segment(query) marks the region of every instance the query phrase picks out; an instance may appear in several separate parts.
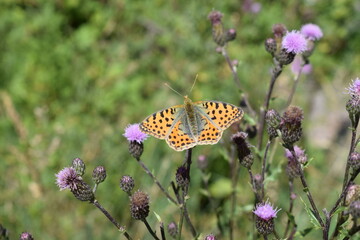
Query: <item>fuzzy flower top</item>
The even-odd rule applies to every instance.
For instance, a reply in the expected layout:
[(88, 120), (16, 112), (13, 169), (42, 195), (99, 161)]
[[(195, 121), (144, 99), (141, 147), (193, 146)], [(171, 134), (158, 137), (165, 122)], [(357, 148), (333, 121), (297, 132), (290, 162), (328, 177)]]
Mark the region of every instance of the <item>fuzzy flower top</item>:
[(56, 183), (60, 189), (61, 190), (69, 189), (73, 190), (77, 188), (77, 183), (80, 178), (81, 180), (81, 177), (77, 175), (77, 174), (74, 168), (70, 167), (65, 167), (67, 168), (62, 169), (59, 173), (55, 174), (56, 178)]
[(300, 31), (305, 37), (313, 41), (321, 39), (323, 37), (323, 33), (321, 29), (318, 25), (309, 23), (302, 26)]
[(126, 137), (128, 141), (135, 141), (139, 143), (141, 143), (145, 140), (147, 139), (148, 135), (140, 131), (139, 124), (130, 124), (132, 125), (128, 125), (125, 129), (125, 133), (122, 135)]
[(349, 87), (347, 88), (346, 89), (351, 96), (360, 96), (360, 78), (355, 78), (357, 79), (353, 80)]
[(307, 41), (304, 36), (304, 35), (299, 32), (299, 31), (294, 30), (292, 31), (287, 33), (284, 37), (282, 41), (282, 46), (287, 52), (291, 52), (297, 54), (301, 53), (307, 50)]
[(261, 203), (257, 204), (255, 210), (253, 210), (253, 212), (255, 215), (263, 220), (267, 220), (266, 221), (276, 217), (276, 215), (281, 209), (274, 208), (267, 200), (265, 203)]

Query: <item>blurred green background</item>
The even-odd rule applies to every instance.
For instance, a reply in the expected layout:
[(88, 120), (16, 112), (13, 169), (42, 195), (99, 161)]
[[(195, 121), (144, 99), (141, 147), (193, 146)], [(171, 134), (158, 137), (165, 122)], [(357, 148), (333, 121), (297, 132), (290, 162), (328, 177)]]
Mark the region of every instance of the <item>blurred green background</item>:
[[(73, 158), (80, 157), (87, 165), (86, 180), (90, 182), (92, 169), (98, 165), (106, 166), (108, 177), (98, 188), (97, 199), (122, 225), (126, 225), (134, 239), (151, 239), (142, 223), (131, 219), (128, 196), (119, 189), (119, 179), (124, 175), (134, 176), (137, 188), (150, 194), (151, 209), (161, 216), (165, 224), (179, 219), (179, 211), (164, 196), (129, 154), (127, 141), (122, 135), (127, 124), (140, 122), (148, 115), (163, 108), (182, 103), (182, 98), (164, 86), (165, 81), (182, 94), (187, 95), (197, 73), (198, 80), (190, 96), (193, 100), (219, 100), (239, 105), (241, 92), (235, 87), (231, 73), (223, 57), (215, 51), (216, 46), (211, 37), (211, 26), (207, 16), (212, 9), (222, 11), (224, 26), (237, 29), (237, 39), (227, 47), (230, 57), (239, 61), (238, 70), (242, 88), (256, 112), (263, 102), (270, 78), (272, 59), (263, 46), (266, 38), (271, 37), (272, 24), (284, 22), (289, 30), (296, 29), (309, 22), (318, 24), (324, 32), (324, 38), (319, 41), (311, 60), (314, 72), (302, 77), (293, 103), (305, 109), (304, 138), (300, 144), (313, 160), (306, 172), (319, 209), (330, 208), (341, 190), (342, 180), (349, 143), (347, 114), (344, 107), (347, 97), (345, 87), (359, 75), (360, 57), (360, 0), (309, 1), (259, 1), (261, 9), (254, 13), (244, 6), (244, 1), (229, 0), (223, 1), (167, 1), (163, 0), (145, 1), (103, 0), (99, 1), (71, 0), (1, 0), (0, 8), (0, 223), (9, 230), (11, 239), (16, 239), (22, 231), (29, 231), (38, 239), (122, 239), (114, 226), (93, 206), (76, 200), (69, 191), (60, 192), (55, 183), (55, 173), (70, 165)], [(210, 184), (215, 198), (222, 207), (224, 222), (229, 214), (229, 199), (227, 189), (230, 171), (223, 145), (229, 144), (230, 129), (223, 136), (224, 141), (214, 146), (201, 146), (194, 149), (194, 161), (201, 154), (205, 154), (209, 160)], [(184, 153), (172, 151), (163, 141), (151, 138), (145, 142), (145, 149), (142, 159), (167, 189), (177, 168), (183, 161)], [(194, 163), (191, 174), (192, 182), (188, 205), (190, 214), (198, 231), (205, 234), (217, 232), (215, 215), (201, 192), (201, 173)], [(282, 209), (277, 220), (278, 231), (282, 234), (287, 219), (285, 211), (288, 207), (287, 178), (283, 170), (286, 160), (278, 143), (273, 150), (273, 167), (281, 169), (267, 185), (269, 199)], [(246, 237), (253, 230), (251, 213), (253, 198), (247, 172), (241, 167), (235, 233), (238, 239)], [(288, 66), (277, 81), (272, 106), (281, 111), (285, 105), (294, 77)], [(298, 198), (294, 212), (301, 231), (312, 226)], [(148, 221), (158, 229), (156, 216), (151, 212)], [(318, 239), (321, 231), (312, 231), (306, 239)], [(189, 231), (185, 228), (184, 239), (190, 239)], [(254, 173), (259, 171), (259, 162), (255, 162)], [(297, 182), (297, 193), (305, 199)]]

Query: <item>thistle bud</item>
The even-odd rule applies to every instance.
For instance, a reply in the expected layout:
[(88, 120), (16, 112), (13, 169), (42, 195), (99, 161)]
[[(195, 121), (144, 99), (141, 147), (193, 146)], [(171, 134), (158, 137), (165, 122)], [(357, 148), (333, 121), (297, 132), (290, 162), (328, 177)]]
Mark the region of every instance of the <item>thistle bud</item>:
[(357, 219), (360, 218), (360, 200), (356, 200), (358, 201), (354, 201), (350, 204), (349, 208), (349, 212), (353, 217), (353, 218)]
[(266, 51), (270, 53), (273, 57), (276, 52), (277, 48), (277, 44), (275, 40), (276, 39), (271, 38), (267, 38), (269, 39), (266, 39), (265, 43), (265, 47)]
[(71, 189), (71, 191), (76, 198), (81, 201), (86, 201), (93, 202), (95, 198), (94, 194), (90, 186), (85, 182), (81, 180), (79, 180), (78, 182), (77, 180), (76, 188)]
[(278, 135), (277, 131), (279, 128), (281, 120), (280, 114), (275, 110), (273, 109), (271, 109), (267, 111), (265, 118), (267, 125), (267, 131), (270, 138), (271, 139), (276, 138)]
[(0, 224), (0, 239), (3, 240), (9, 240), (9, 234), (7, 229), (5, 228)]
[(198, 159), (197, 160), (197, 164), (200, 170), (202, 170), (202, 171), (206, 169), (208, 165), (207, 157), (204, 155), (199, 155)]
[(246, 139), (248, 135), (244, 132), (239, 132), (237, 133), (232, 135), (231, 140), (235, 143), (237, 150), (238, 154), (238, 158), (240, 162), (240, 164), (246, 168), (251, 168), (254, 158), (252, 153), (249, 147), (251, 146), (249, 145), (251, 144), (247, 143)]
[(302, 135), (302, 129), (301, 125), (303, 117), (303, 111), (298, 107), (294, 106), (290, 106), (285, 112), (283, 115), (282, 120), (280, 124), (280, 129), (284, 143), (288, 145), (291, 145), (296, 142), (299, 141)]
[(72, 162), (72, 166), (75, 170), (77, 175), (79, 176), (83, 176), (85, 172), (85, 167), (86, 169), (85, 163), (79, 158), (74, 158)]
[(134, 187), (134, 181), (132, 177), (130, 176), (123, 176), (120, 181), (120, 188), (125, 192), (129, 194), (130, 194)]
[(236, 37), (236, 30), (234, 29), (229, 29), (226, 33), (226, 34), (225, 38), (226, 42), (233, 41)]
[(345, 204), (348, 206), (351, 202), (358, 200), (360, 200), (360, 185), (352, 184), (354, 185), (349, 186), (347, 192), (345, 200)]
[(262, 176), (259, 174), (255, 174), (254, 177), (254, 187), (256, 191), (260, 191), (262, 188), (263, 181), (262, 180)]
[(97, 166), (93, 171), (92, 178), (95, 183), (98, 184), (104, 181), (107, 175), (106, 176), (106, 171), (104, 167), (102, 166)]
[(183, 166), (181, 166), (177, 169), (176, 176), (176, 182), (179, 187), (183, 188), (187, 186), (189, 184), (190, 180), (189, 174), (187, 169)]
[(137, 220), (142, 220), (144, 219), (148, 216), (149, 212), (149, 196), (145, 193), (139, 190), (138, 189), (131, 197), (131, 202), (130, 207), (131, 213), (133, 218)]
[(292, 52), (287, 52), (287, 50), (283, 49), (280, 50), (280, 51), (275, 54), (275, 57), (278, 62), (282, 65), (287, 65), (293, 62), (294, 59), (296, 54)]
[(213, 11), (208, 15), (208, 19), (211, 21), (212, 27), (212, 34), (214, 42), (218, 44), (220, 46), (224, 46), (226, 42), (226, 36), (227, 34), (225, 33), (223, 25), (221, 20), (223, 15), (223, 14), (218, 11)]
[(273, 31), (274, 37), (276, 38), (280, 38), (280, 39), (286, 34), (287, 30), (284, 24), (274, 24), (272, 29)]
[(208, 235), (203, 239), (206, 240), (217, 240), (216, 236), (214, 234), (210, 234)]
[(354, 153), (351, 153), (349, 160), (349, 165), (355, 170), (359, 169), (360, 167), (360, 153), (356, 152), (352, 152)]
[(176, 223), (174, 222), (172, 222), (168, 224), (167, 229), (170, 236), (175, 239), (178, 233), (178, 228)]

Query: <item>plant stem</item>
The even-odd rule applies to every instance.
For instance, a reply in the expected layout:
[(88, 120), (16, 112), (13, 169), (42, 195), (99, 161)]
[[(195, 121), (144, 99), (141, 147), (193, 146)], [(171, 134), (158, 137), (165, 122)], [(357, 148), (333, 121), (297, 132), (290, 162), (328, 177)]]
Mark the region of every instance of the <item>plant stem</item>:
[(235, 158), (235, 146), (233, 145), (231, 146), (230, 159), (230, 167), (231, 167), (230, 171), (232, 183), (231, 205), (230, 219), (229, 222), (229, 230), (230, 240), (233, 240), (233, 231), (235, 219), (235, 213), (237, 198), (237, 194), (236, 187), (238, 180), (238, 166), (237, 162)]
[(325, 226), (323, 221), (318, 210), (314, 201), (311, 193), (306, 181), (303, 170), (301, 167), (297, 157), (294, 150), (293, 146), (292, 145), (289, 149), (297, 164), (297, 166), (299, 169), (300, 175), (300, 179), (302, 184), (304, 188), (303, 190), (306, 194), (311, 205), (312, 209), (312, 211), (319, 224), (320, 224), (323, 229), (323, 231)]
[(101, 204), (96, 200), (95, 200), (91, 203), (95, 206), (110, 220), (111, 223), (112, 221), (113, 225), (115, 225), (118, 230), (119, 228), (119, 232), (120, 230), (128, 240), (132, 240), (132, 239), (128, 233), (126, 232), (125, 227), (121, 226), (109, 213), (105, 208), (103, 208)]
[(264, 131), (265, 119), (266, 113), (269, 107), (271, 96), (274, 86), (276, 80), (281, 73), (282, 71), (282, 65), (281, 65), (275, 60), (274, 59), (275, 66), (272, 74), (269, 88), (265, 98), (263, 106), (260, 112), (259, 131), (258, 147), (259, 151), (260, 151), (262, 147), (262, 143)]
[(288, 98), (288, 100), (286, 106), (288, 107), (291, 103), (297, 87), (301, 74), (302, 71), (305, 64), (306, 63), (302, 63), (302, 65), (301, 65), (298, 73), (294, 81), (294, 82), (291, 93), (290, 94)]
[(265, 175), (266, 169), (267, 155), (271, 142), (270, 138), (267, 143), (266, 148), (265, 150), (263, 159), (262, 164), (261, 181), (262, 181), (261, 186), (261, 192), (260, 201), (264, 200), (265, 192), (264, 188), (266, 187), (264, 187)]
[[(290, 204), (289, 209), (289, 214), (292, 214), (294, 200), (292, 196), (294, 193), (293, 178), (292, 178), (290, 179), (289, 180), (289, 200)], [(287, 222), (287, 223), (284, 233), (284, 237), (286, 240), (287, 233), (288, 235), (288, 231), (290, 228), (290, 223), (291, 225), (290, 217)], [(294, 228), (296, 227), (295, 225)]]
[(230, 59), (226, 50), (225, 46), (221, 48), (222, 55), (223, 55), (233, 75), (233, 78), (238, 88), (240, 88), (240, 80), (239, 80), (237, 72), (236, 67), (234, 67)]
[(169, 194), (164, 188), (161, 184), (157, 179), (146, 166), (140, 159), (139, 157), (137, 160), (137, 161), (140, 165), (145, 171), (153, 180), (158, 186), (160, 189), (166, 196), (169, 200), (175, 204), (177, 204), (176, 200), (172, 198)]
[(160, 224), (160, 229), (162, 240), (166, 240), (165, 232), (164, 229), (164, 225), (162, 221)]
[(151, 235), (152, 235), (154, 239), (159, 240), (160, 240), (157, 236), (155, 232), (154, 232), (149, 224), (146, 219), (145, 217), (143, 220), (142, 218), (143, 223), (147, 226), (146, 227)]

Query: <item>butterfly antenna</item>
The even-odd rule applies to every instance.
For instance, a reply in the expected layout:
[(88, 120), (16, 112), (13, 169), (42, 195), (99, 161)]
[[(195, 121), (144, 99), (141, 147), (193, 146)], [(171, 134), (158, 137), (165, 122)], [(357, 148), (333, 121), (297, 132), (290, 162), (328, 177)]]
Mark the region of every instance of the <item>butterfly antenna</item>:
[(196, 74), (196, 76), (194, 80), (193, 84), (189, 92), (190, 94), (191, 92), (194, 87), (198, 77), (198, 74)]
[(177, 91), (171, 87), (168, 83), (164, 83), (165, 87), (166, 86), (176, 93), (182, 97), (184, 96), (182, 95)]

